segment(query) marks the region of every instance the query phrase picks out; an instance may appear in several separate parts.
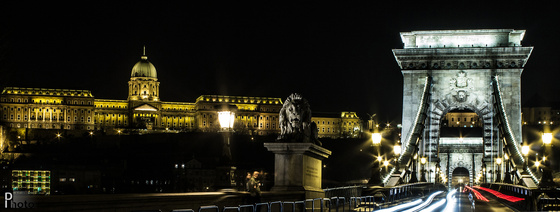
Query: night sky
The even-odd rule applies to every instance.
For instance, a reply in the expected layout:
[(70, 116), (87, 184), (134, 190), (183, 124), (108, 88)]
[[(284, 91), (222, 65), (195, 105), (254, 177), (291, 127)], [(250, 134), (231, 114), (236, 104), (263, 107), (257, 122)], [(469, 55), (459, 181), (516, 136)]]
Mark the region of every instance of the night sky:
[(490, 5), (486, 2), (465, 1), (460, 4), (449, 4), (454, 1), (425, 4), (414, 4), (396, 1), (366, 4), (286, 3), (285, 1), (260, 3), (240, 1), (233, 3), (189, 1), (180, 4), (131, 2), (121, 3), (98, 1), (81, 1), (75, 5), (41, 5), (2, 3), (0, 10), (0, 86), (77, 89), (91, 90), (96, 98), (109, 99), (127, 99), (127, 83), (133, 65), (140, 60), (144, 44), (149, 60), (155, 65), (161, 85), (160, 92), (162, 101), (194, 102), (197, 96), (208, 94), (279, 97), (284, 99), (292, 92), (302, 93), (310, 102), (313, 111), (324, 112), (357, 111), (365, 118), (366, 113), (377, 113), (380, 122), (400, 122), (402, 106), (402, 76), (390, 49), (402, 48), (399, 32), (417, 30), (462, 29), (491, 29), (498, 28), (527, 30), (522, 45), (535, 47), (522, 76), (522, 102), (537, 93), (552, 101), (560, 101), (558, 85), (560, 48), (560, 14), (552, 2), (521, 1)]

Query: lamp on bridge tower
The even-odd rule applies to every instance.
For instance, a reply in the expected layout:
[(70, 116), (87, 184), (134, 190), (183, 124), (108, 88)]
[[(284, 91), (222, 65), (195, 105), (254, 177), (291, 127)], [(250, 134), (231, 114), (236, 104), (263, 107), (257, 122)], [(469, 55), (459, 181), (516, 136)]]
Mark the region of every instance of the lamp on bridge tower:
[(522, 153), (525, 157), (525, 161), (523, 170), (523, 174), (529, 174), (527, 173), (528, 165), (528, 156), (530, 149), (530, 147), (526, 145), (523, 145), (522, 148)]
[(496, 173), (496, 178), (495, 182), (497, 183), (501, 183), (502, 182), (501, 177), (501, 173), (500, 169), (502, 162), (502, 158), (499, 157), (497, 158), (496, 159), (497, 168)]
[(544, 187), (556, 187), (556, 184), (554, 183), (550, 166), (550, 159), (548, 160), (544, 160), (545, 157), (550, 157), (551, 153), (553, 134), (551, 133), (543, 133), (542, 136), (543, 143), (544, 147), (543, 162), (543, 171), (541, 181), (539, 185), (539, 187), (543, 188)]
[(393, 147), (394, 157), (395, 155), (394, 160), (396, 171), (395, 173), (400, 173), (399, 168), (400, 170), (400, 164), (398, 160), (399, 155), (400, 155), (402, 150), (400, 145), (398, 141), (397, 144)]
[(409, 183), (414, 183), (418, 182), (417, 174), (416, 170), (418, 155), (417, 153), (415, 154), (414, 154), (412, 162), (412, 168), (411, 175), (409, 181)]
[(420, 161), (422, 165), (421, 173), (421, 177), (420, 182), (427, 182), (426, 177), (426, 172), (425, 165), (427, 161), (426, 157), (421, 157)]
[(509, 156), (506, 152), (506, 154), (504, 154), (505, 170), (506, 168), (505, 173), (504, 181), (503, 182), (508, 184), (512, 184), (514, 182), (511, 180), (511, 176), (509, 166)]

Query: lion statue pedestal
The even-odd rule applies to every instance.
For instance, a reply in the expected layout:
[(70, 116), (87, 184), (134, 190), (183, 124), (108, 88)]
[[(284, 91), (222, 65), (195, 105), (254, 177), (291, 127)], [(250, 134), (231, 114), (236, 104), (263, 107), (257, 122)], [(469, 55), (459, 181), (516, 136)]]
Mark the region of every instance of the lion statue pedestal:
[(275, 154), (275, 169), (274, 186), (272, 187), (272, 191), (305, 191), (305, 199), (322, 198), (324, 197), (324, 192), (322, 188), (322, 160), (327, 158), (331, 153), (331, 151), (311, 143), (265, 143), (264, 145), (267, 149)]
[(317, 137), (317, 127), (315, 123), (311, 122), (311, 112), (308, 102), (298, 94), (291, 94), (284, 103), (283, 107), (280, 112), (279, 121), (281, 132), (276, 142), (263, 144), (267, 149), (275, 154), (275, 173), (273, 191), (301, 191), (305, 194), (304, 199), (324, 198), (324, 192), (322, 188), (322, 161), (332, 154), (330, 151), (322, 147)]

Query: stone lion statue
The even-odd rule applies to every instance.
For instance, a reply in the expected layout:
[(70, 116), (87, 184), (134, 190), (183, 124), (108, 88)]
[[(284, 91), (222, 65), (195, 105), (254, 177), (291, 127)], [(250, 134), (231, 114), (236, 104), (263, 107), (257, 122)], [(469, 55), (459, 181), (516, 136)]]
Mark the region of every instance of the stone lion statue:
[(321, 144), (317, 138), (318, 131), (317, 126), (314, 122), (311, 122), (311, 112), (309, 104), (307, 100), (297, 93), (293, 93), (288, 97), (284, 103), (279, 115), (279, 125), (281, 129), (281, 133), (277, 140), (285, 142), (308, 142), (316, 144), (321, 145)]

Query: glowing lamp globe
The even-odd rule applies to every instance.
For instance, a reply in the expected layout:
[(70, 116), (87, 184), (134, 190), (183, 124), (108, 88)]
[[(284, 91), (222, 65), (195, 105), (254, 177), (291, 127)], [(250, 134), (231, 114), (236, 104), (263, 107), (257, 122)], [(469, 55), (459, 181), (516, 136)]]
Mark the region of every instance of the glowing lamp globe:
[(401, 150), (402, 150), (400, 145), (395, 145), (393, 148), (393, 150), (395, 154), (396, 155), (400, 155), (401, 154)]
[(529, 150), (530, 150), (529, 146), (525, 145), (523, 146), (522, 147), (522, 154), (526, 156), (527, 155), (529, 154)]
[(543, 133), (542, 138), (544, 144), (547, 145), (551, 144), (552, 140), (552, 133)]
[(496, 162), (499, 166), (502, 162), (502, 159), (500, 158), (496, 158)]
[(372, 136), (372, 143), (375, 145), (379, 145), (381, 142), (382, 138), (381, 133), (373, 133)]
[(233, 112), (229, 111), (222, 111), (218, 112), (218, 117), (219, 123), (222, 129), (229, 129), (233, 128), (234, 121), (235, 119), (235, 115)]

